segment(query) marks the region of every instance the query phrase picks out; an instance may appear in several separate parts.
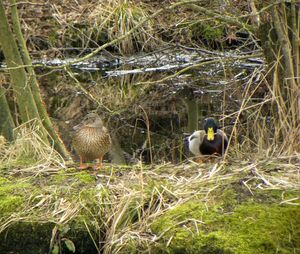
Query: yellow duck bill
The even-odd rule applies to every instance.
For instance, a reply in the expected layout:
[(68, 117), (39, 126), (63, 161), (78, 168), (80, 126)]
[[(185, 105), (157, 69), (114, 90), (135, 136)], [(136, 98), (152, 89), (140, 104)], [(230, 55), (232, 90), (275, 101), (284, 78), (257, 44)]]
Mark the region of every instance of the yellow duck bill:
[(213, 141), (214, 139), (214, 131), (212, 127), (209, 127), (207, 133), (207, 140), (209, 141)]

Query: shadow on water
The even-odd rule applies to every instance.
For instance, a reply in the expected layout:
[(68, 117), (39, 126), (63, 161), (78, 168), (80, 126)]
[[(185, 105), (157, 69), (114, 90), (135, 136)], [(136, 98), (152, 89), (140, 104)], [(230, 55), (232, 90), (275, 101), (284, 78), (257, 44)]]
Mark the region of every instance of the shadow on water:
[[(204, 68), (194, 69), (176, 77), (173, 71), (163, 71), (140, 73), (131, 73), (109, 76), (102, 71), (77, 70), (72, 72), (56, 71), (47, 72), (40, 71), (39, 76), (44, 98), (50, 114), (56, 122), (62, 138), (73, 153), (71, 142), (72, 136), (72, 126), (76, 125), (88, 111), (95, 110), (101, 115), (110, 130), (113, 141), (112, 149), (106, 160), (116, 163), (133, 163), (141, 160), (146, 163), (168, 161), (175, 163), (185, 160), (188, 155), (185, 138), (190, 132), (202, 127), (201, 121), (208, 116), (213, 116), (219, 119), (224, 115), (230, 114), (239, 108), (244, 81), (253, 69), (233, 68), (221, 65), (215, 65)], [(122, 70), (132, 70), (131, 66), (122, 66)], [(230, 129), (230, 122), (225, 121), (225, 125)]]

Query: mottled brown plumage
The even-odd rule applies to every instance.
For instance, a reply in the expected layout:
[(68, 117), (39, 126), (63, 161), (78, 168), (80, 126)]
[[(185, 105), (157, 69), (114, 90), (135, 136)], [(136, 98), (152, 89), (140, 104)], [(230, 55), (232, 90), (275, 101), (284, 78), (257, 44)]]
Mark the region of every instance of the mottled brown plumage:
[(91, 161), (99, 158), (99, 165), (94, 168), (98, 169), (102, 167), (102, 163), (103, 157), (109, 150), (111, 143), (111, 139), (109, 133), (107, 129), (103, 124), (102, 120), (98, 115), (94, 113), (89, 113), (80, 124), (74, 127), (76, 132), (73, 139), (73, 145), (76, 151), (80, 157), (80, 168), (83, 169), (88, 167), (84, 163), (88, 161)]

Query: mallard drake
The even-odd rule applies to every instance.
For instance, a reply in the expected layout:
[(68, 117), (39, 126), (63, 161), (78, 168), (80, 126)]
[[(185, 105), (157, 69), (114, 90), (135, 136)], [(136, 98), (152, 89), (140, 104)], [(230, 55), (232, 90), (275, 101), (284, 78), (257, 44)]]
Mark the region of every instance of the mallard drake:
[(195, 131), (188, 139), (190, 152), (196, 156), (205, 155), (223, 155), (227, 148), (228, 143), (228, 139), (225, 133), (221, 130), (220, 130), (216, 121), (214, 118), (208, 118), (204, 120), (204, 130)]
[(80, 124), (74, 127), (75, 132), (73, 140), (73, 146), (75, 150), (80, 156), (80, 169), (84, 169), (88, 167), (85, 163), (89, 161), (92, 161), (98, 158), (99, 160), (99, 165), (94, 167), (94, 169), (98, 169), (102, 167), (103, 156), (109, 151), (111, 143), (111, 138), (107, 129), (104, 125), (101, 119), (98, 114), (94, 113), (89, 113), (83, 120)]

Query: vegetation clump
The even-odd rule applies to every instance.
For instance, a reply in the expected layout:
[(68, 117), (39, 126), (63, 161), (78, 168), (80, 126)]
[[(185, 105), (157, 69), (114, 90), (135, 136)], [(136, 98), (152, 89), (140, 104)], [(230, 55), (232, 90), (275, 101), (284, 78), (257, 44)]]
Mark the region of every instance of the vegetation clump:
[(146, 166), (142, 164), (128, 166), (106, 165), (103, 170), (96, 173), (91, 170), (79, 171), (75, 168), (59, 165), (49, 165), (41, 170), (42, 165), (34, 164), (30, 167), (8, 171), (9, 165), (2, 164), (0, 182), (0, 250), (4, 253), (11, 251), (26, 253), (62, 252), (99, 253), (139, 253), (143, 252), (170, 253), (252, 253), (258, 251), (262, 253), (290, 253), (299, 251), (300, 224), (299, 217), (299, 179), (294, 175), (299, 168), (299, 164), (288, 164), (284, 158), (270, 161), (263, 160), (252, 163), (250, 159), (242, 163), (231, 159), (225, 164), (218, 162), (202, 164), (196, 164), (191, 162), (178, 165), (169, 164), (153, 166)]
[(162, 239), (163, 244), (160, 244), (156, 247), (164, 253), (167, 245), (168, 253), (205, 253), (273, 253), (277, 251), (280, 253), (290, 253), (299, 251), (300, 246), (297, 243), (300, 237), (299, 220), (299, 216), (295, 215), (299, 213), (299, 206), (289, 206), (273, 203), (272, 205), (263, 203), (246, 202), (236, 206), (230, 211), (224, 210), (220, 204), (211, 207), (204, 204), (199, 200), (188, 202), (168, 212), (159, 218), (152, 226), (153, 231), (157, 233), (163, 232)]

